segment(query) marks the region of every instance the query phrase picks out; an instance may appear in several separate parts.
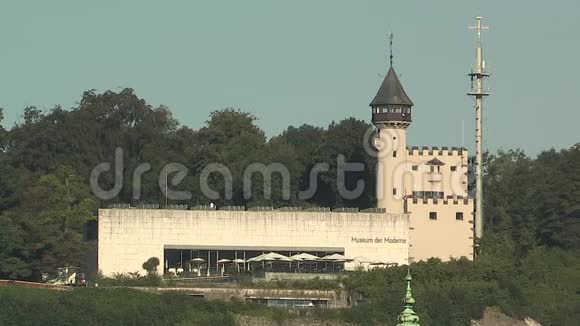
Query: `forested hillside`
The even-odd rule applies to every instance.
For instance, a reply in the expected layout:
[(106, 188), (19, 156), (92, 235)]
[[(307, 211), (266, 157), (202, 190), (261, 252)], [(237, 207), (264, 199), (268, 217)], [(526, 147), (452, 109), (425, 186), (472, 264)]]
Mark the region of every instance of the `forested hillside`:
[[(233, 195), (231, 199), (211, 200), (218, 205), (241, 205), (357, 207), (374, 207), (374, 159), (365, 150), (363, 135), (372, 127), (369, 123), (352, 118), (332, 123), (324, 128), (307, 125), (288, 128), (280, 135), (267, 139), (254, 115), (229, 109), (213, 112), (201, 129), (195, 130), (177, 123), (168, 107), (152, 107), (128, 89), (116, 93), (109, 91), (104, 93), (86, 92), (76, 107), (69, 109), (58, 107), (48, 110), (31, 107), (24, 109), (20, 123), (0, 129), (0, 278), (39, 280), (42, 272), (51, 272), (61, 265), (80, 265), (86, 252), (86, 227), (95, 217), (96, 209), (110, 203), (165, 203), (159, 180), (160, 171), (168, 162), (182, 163), (189, 173), (180, 184), (171, 188), (192, 191), (191, 200), (168, 203), (197, 205), (210, 203), (199, 187), (199, 177), (207, 163), (222, 163), (233, 173)], [(485, 305), (499, 305), (509, 313), (530, 315), (549, 325), (570, 325), (579, 320), (580, 300), (580, 143), (565, 150), (547, 149), (534, 158), (517, 149), (487, 154), (485, 164), (485, 236), (481, 243), (480, 257), (476, 263), (462, 261), (443, 264), (434, 261), (413, 265), (417, 294), (417, 309), (426, 320), (437, 325), (461, 325), (466, 319), (479, 314)], [(364, 273), (352, 279), (348, 286), (370, 298), (369, 304), (352, 311), (350, 318), (372, 318), (388, 320), (399, 306), (402, 271)], [(255, 162), (284, 164), (290, 171), (291, 198), (287, 201), (282, 198), (281, 178), (272, 178), (272, 198), (266, 198), (258, 187), (249, 200), (243, 197), (242, 174), (247, 165)], [(106, 202), (95, 197), (89, 189), (89, 177), (95, 165), (105, 162), (113, 164), (116, 147), (123, 150), (123, 186), (118, 196)], [(338, 195), (336, 177), (337, 155), (342, 154), (347, 161), (364, 163), (364, 171), (347, 174), (346, 187), (351, 190), (359, 179), (365, 182), (364, 194), (355, 200), (344, 200)], [(311, 169), (315, 163), (329, 163), (329, 171), (320, 174), (318, 188), (311, 199), (300, 198), (297, 192), (308, 188)], [(133, 188), (133, 171), (140, 163), (151, 163), (151, 170), (143, 175), (141, 191), (136, 194)], [(112, 189), (116, 178), (112, 172), (101, 175), (100, 184), (103, 189)], [(209, 178), (214, 190), (223, 191), (223, 178)], [(448, 318), (457, 322), (441, 323)]]
[[(82, 237), (85, 223), (95, 218), (96, 208), (112, 203), (166, 203), (160, 188), (160, 172), (167, 163), (181, 163), (189, 170), (185, 179), (171, 189), (191, 191), (191, 200), (168, 202), (177, 204), (202, 205), (211, 203), (200, 190), (199, 176), (204, 167), (212, 163), (220, 163), (228, 167), (233, 176), (232, 199), (210, 200), (217, 205), (274, 206), (290, 206), (309, 205), (333, 207), (372, 207), (374, 198), (373, 159), (366, 154), (361, 137), (371, 127), (368, 123), (352, 118), (331, 124), (326, 128), (310, 126), (290, 127), (281, 134), (268, 140), (256, 123), (256, 116), (232, 109), (224, 109), (213, 113), (203, 127), (197, 130), (181, 125), (173, 118), (169, 109), (163, 106), (154, 108), (138, 97), (129, 88), (117, 93), (110, 91), (100, 94), (90, 91), (85, 93), (77, 107), (66, 110), (60, 107), (47, 110), (30, 107), (24, 109), (21, 122), (0, 133), (0, 213), (0, 277), (6, 277), (38, 280), (41, 272), (51, 272), (58, 266), (79, 264), (84, 251)], [(282, 163), (290, 172), (290, 198), (286, 201), (282, 196), (280, 175), (273, 174), (270, 199), (265, 197), (261, 182), (253, 183), (252, 198), (244, 199), (242, 183), (244, 169), (251, 163)], [(114, 165), (116, 148), (123, 149), (123, 186), (118, 196), (105, 202), (92, 194), (89, 188), (89, 178), (92, 170), (100, 163), (108, 162)], [(362, 196), (354, 200), (344, 201), (336, 191), (336, 167), (338, 154), (344, 155), (346, 161), (363, 163), (366, 171), (347, 174), (346, 185), (351, 190), (359, 179), (363, 179), (367, 185)], [(320, 174), (317, 190), (312, 198), (305, 200), (298, 197), (299, 190), (307, 189), (309, 184), (309, 171), (315, 163), (329, 163), (328, 172)], [(150, 163), (151, 170), (143, 174), (140, 191), (135, 193), (133, 187), (133, 171), (141, 163)], [(113, 172), (101, 174), (99, 186), (104, 189), (113, 189), (115, 177)], [(208, 182), (214, 190), (223, 190), (224, 178), (212, 173)]]

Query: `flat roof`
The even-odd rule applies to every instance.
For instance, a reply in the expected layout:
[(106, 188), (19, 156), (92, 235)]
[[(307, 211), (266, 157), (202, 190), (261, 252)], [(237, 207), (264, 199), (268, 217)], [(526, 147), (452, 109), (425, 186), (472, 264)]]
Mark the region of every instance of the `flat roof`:
[(342, 247), (300, 247), (278, 246), (240, 246), (200, 245), (164, 245), (164, 249), (175, 249), (200, 250), (231, 250), (262, 251), (313, 251), (344, 252), (346, 248)]

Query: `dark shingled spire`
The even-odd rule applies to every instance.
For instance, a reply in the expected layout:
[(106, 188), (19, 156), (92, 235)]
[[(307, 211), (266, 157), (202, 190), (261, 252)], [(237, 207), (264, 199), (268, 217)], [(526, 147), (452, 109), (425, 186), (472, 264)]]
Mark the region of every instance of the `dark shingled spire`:
[(377, 94), (369, 106), (374, 107), (388, 105), (402, 105), (411, 106), (414, 104), (407, 95), (393, 67), (390, 67), (388, 72), (381, 85)]

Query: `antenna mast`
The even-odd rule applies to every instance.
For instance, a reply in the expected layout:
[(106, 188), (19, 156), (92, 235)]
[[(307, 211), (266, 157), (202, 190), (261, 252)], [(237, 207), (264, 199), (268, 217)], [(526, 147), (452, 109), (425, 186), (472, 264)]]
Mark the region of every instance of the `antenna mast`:
[(476, 60), (475, 69), (473, 69), (469, 75), (471, 78), (471, 92), (467, 94), (475, 98), (476, 122), (476, 155), (475, 166), (476, 184), (475, 229), (475, 239), (481, 239), (483, 232), (483, 213), (482, 206), (483, 198), (482, 175), (482, 143), (483, 139), (482, 120), (483, 98), (490, 94), (483, 91), (483, 80), (490, 76), (485, 70), (485, 64), (483, 58), (481, 40), (481, 31), (488, 28), (481, 25), (482, 17), (478, 16), (476, 19), (476, 27), (469, 27), (477, 31)]

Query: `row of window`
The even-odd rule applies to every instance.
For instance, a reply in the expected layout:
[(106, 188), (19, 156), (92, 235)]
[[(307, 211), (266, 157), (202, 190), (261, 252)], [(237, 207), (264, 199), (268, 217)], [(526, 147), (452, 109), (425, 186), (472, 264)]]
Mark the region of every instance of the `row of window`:
[(439, 198), (443, 199), (444, 197), (444, 192), (432, 191), (413, 191), (412, 194), (413, 197), (420, 198)]
[[(461, 222), (464, 218), (464, 216), (463, 212), (456, 212), (456, 220), (461, 220)], [(437, 212), (430, 212), (429, 215), (429, 219), (432, 220), (437, 220)]]
[[(441, 166), (430, 166), (430, 172), (435, 172), (435, 167), (437, 171), (438, 172), (442, 171), (440, 170)], [(412, 170), (414, 171), (418, 171), (418, 165), (412, 165)], [(457, 171), (457, 166), (450, 166), (450, 171)], [(396, 154), (395, 151), (393, 157), (396, 157)]]
[(381, 108), (373, 108), (373, 113), (405, 113), (409, 114), (411, 113), (411, 109), (409, 108), (398, 107), (394, 108), (393, 107), (389, 108), (383, 108), (385, 107)]

